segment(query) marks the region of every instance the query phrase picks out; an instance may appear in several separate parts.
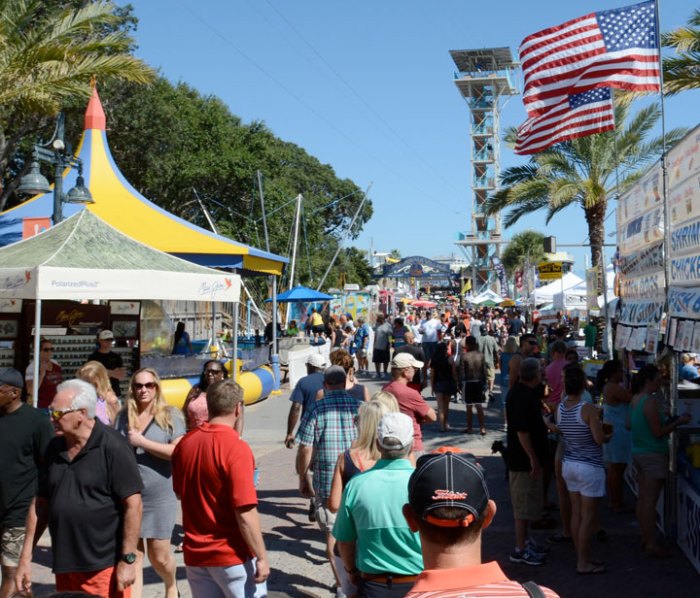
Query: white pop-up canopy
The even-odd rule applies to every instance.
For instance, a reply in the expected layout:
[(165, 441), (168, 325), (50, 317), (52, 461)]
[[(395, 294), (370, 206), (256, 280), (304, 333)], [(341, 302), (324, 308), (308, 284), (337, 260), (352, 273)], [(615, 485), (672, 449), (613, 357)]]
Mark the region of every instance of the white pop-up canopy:
[(569, 289), (583, 282), (583, 279), (571, 272), (569, 272), (563, 275), (562, 279), (556, 280), (548, 284), (534, 290), (530, 298), (534, 298), (536, 304), (549, 303), (553, 301), (555, 295), (563, 291), (565, 292)]
[(93, 299), (172, 299), (204, 301), (238, 302), (240, 294), (240, 277), (235, 274), (225, 273), (188, 262), (142, 244), (121, 233), (86, 209), (38, 235), (0, 249), (0, 298), (25, 299), (59, 299), (70, 300)]
[[(200, 266), (151, 248), (126, 236), (86, 209), (81, 212), (35, 236), (0, 249), (0, 298), (36, 300), (35, 329), (40, 330), (42, 300), (123, 299), (174, 299), (204, 301), (238, 302), (240, 295), (240, 276)], [(34, 342), (34, 380), (39, 379), (39, 343)], [(37, 404), (38, 385), (34, 385), (34, 404)]]

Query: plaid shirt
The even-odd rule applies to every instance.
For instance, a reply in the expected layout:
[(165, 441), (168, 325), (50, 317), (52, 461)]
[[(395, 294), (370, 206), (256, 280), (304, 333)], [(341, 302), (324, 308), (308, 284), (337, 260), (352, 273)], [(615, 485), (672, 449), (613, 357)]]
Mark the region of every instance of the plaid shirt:
[(313, 447), (313, 457), (314, 489), (318, 497), (324, 500), (329, 498), (335, 465), (339, 455), (349, 448), (356, 437), (356, 432), (355, 418), (358, 411), (359, 403), (345, 390), (325, 391), (324, 398), (316, 403), (314, 408), (309, 410), (305, 413), (297, 434), (297, 440), (301, 445)]

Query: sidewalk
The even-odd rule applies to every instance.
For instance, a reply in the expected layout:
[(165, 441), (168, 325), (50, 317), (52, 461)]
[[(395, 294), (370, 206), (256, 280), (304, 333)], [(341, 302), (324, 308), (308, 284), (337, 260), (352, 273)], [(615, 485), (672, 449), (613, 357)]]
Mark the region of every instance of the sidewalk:
[[(496, 560), (510, 578), (520, 581), (533, 580), (554, 590), (561, 596), (573, 598), (639, 596), (682, 596), (695, 595), (700, 578), (677, 547), (672, 547), (672, 557), (667, 559), (653, 559), (642, 554), (636, 522), (633, 514), (616, 515), (602, 503), (600, 510), (602, 525), (609, 535), (608, 543), (593, 542), (593, 557), (604, 561), (607, 568), (606, 574), (591, 576), (577, 575), (575, 571), (575, 553), (573, 545), (553, 545), (548, 563), (541, 567), (512, 564), (507, 559), (514, 546), (514, 529), (507, 482), (504, 478), (504, 463), (499, 455), (492, 456), (490, 448), (494, 440), (505, 439), (500, 418), (495, 408), (487, 411), (487, 435), (483, 438), (477, 434), (468, 436), (457, 431), (465, 428), (465, 405), (451, 403), (449, 420), (456, 432), (440, 434), (436, 425), (426, 426), (424, 432), (427, 451), (445, 445), (458, 446), (477, 455), (486, 469), (489, 488), (498, 507), (498, 512), (491, 527), (483, 534), (483, 561)], [(295, 452), (282, 448), (267, 455), (259, 461), (263, 473), (260, 494), (266, 541), (272, 559), (273, 573), (268, 585), (270, 589), (292, 596), (331, 596), (332, 577), (324, 556), (321, 532), (307, 518), (307, 503), (299, 498), (288, 473), (293, 470)], [(547, 537), (560, 529), (534, 532), (538, 541), (545, 543)], [(372, 391), (381, 385), (371, 379), (367, 379)], [(633, 505), (633, 496), (628, 496), (628, 503)]]
[[(607, 544), (593, 543), (594, 558), (603, 560), (608, 570), (604, 575), (576, 576), (573, 545), (554, 545), (547, 564), (539, 568), (512, 564), (507, 560), (514, 543), (514, 528), (502, 458), (491, 455), (490, 447), (494, 440), (503, 439), (502, 421), (495, 409), (487, 409), (487, 435), (483, 438), (477, 434), (468, 436), (457, 431), (465, 428), (465, 405), (451, 403), (450, 420), (454, 433), (440, 434), (435, 424), (424, 427), (426, 451), (445, 445), (458, 446), (477, 455), (486, 469), (489, 488), (498, 508), (493, 524), (483, 534), (483, 561), (497, 560), (510, 578), (520, 581), (532, 580), (550, 587), (563, 597), (584, 598), (595, 596), (599, 598), (633, 596), (696, 596), (700, 577), (677, 548), (672, 548), (672, 559), (655, 560), (642, 554), (634, 515), (614, 515), (604, 504), (600, 510), (602, 523), (611, 538)], [(326, 558), (323, 537), (316, 524), (308, 521), (308, 502), (299, 496), (294, 468), (295, 450), (288, 450), (282, 445), (289, 406), (289, 390), (246, 409), (246, 439), (253, 448), (261, 475), (259, 489), (261, 521), (272, 570), (268, 585), (270, 597), (293, 596), (330, 597), (333, 580)], [(45, 596), (53, 590), (53, 576), (50, 572), (50, 547), (48, 533), (42, 541), (34, 567), (34, 588), (36, 596)], [(163, 585), (148, 564), (144, 572), (145, 581), (144, 598), (163, 597)], [(182, 598), (191, 596), (186, 580), (182, 553), (176, 554), (178, 585)], [(384, 383), (371, 379), (363, 379), (373, 394)], [(540, 541), (559, 530), (536, 532)], [(176, 540), (181, 531), (179, 524), (176, 528)]]

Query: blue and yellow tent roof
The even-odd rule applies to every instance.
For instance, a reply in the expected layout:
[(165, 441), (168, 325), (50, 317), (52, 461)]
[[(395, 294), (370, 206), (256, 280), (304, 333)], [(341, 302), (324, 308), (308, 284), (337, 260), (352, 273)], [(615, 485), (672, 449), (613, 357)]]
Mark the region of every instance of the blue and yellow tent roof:
[[(144, 244), (162, 251), (205, 266), (237, 269), (258, 274), (280, 274), (288, 259), (235, 242), (194, 225), (162, 209), (141, 195), (124, 177), (115, 163), (109, 148), (106, 133), (106, 118), (96, 88), (86, 110), (84, 131), (77, 154), (83, 162), (83, 176), (95, 202), (86, 206), (64, 203), (64, 215), (68, 217), (81, 209), (88, 209), (126, 235)], [(52, 192), (35, 197), (7, 211), (0, 213), (0, 246), (21, 240), (32, 227), (46, 227), (53, 210)], [(64, 174), (64, 189), (70, 189), (76, 184), (77, 171), (69, 168)]]

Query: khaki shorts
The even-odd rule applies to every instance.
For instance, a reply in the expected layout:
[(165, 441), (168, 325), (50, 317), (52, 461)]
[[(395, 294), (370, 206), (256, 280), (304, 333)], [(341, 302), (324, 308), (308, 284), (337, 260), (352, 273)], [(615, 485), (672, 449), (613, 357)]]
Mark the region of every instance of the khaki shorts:
[(4, 567), (17, 567), (20, 557), (25, 536), (25, 527), (11, 527), (9, 528), (2, 528), (0, 535), (0, 564)]
[(520, 520), (534, 521), (541, 518), (543, 510), (543, 483), (541, 478), (532, 479), (530, 472), (509, 471), (509, 485), (514, 518)]
[(643, 454), (633, 454), (633, 464), (639, 474), (649, 479), (666, 479), (668, 472), (668, 454), (656, 453), (647, 453)]
[(486, 376), (487, 382), (491, 382), (495, 381), (496, 371), (496, 370), (495, 366), (490, 365), (486, 365)]
[(332, 532), (336, 518), (336, 513), (331, 512), (326, 506), (326, 502), (318, 497), (314, 497), (313, 499), (316, 515), (316, 520), (320, 529), (325, 532), (330, 533)]

